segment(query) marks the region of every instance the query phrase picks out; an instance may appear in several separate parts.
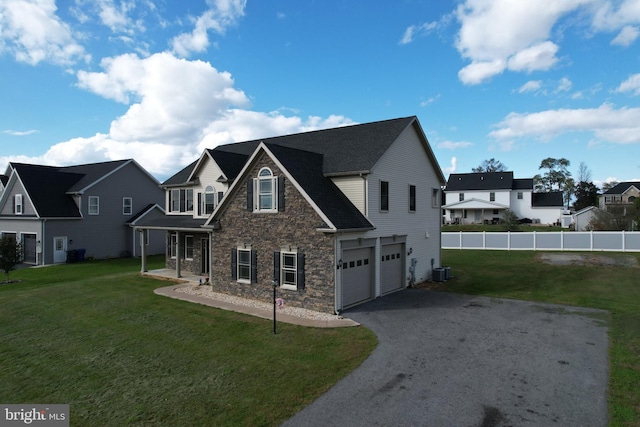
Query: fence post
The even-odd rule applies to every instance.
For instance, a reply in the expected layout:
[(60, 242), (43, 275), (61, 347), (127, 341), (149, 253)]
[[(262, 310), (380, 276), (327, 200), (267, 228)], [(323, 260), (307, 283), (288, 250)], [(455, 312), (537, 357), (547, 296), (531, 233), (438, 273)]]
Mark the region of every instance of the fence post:
[(483, 233), (483, 250), (486, 250), (486, 231), (481, 232)]
[(537, 249), (537, 240), (536, 231), (533, 231), (533, 250), (536, 251)]
[(560, 243), (560, 250), (563, 251), (564, 251), (564, 231), (561, 230), (560, 233), (561, 242)]

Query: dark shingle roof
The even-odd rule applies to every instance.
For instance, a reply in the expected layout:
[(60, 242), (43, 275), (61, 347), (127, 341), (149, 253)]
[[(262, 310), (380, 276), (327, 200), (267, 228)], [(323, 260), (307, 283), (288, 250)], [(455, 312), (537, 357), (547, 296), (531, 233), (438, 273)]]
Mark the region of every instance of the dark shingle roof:
[(640, 189), (640, 181), (630, 181), (626, 182), (623, 182), (616, 185), (610, 189), (603, 193), (604, 194), (611, 194), (616, 195), (623, 194), (629, 187), (634, 186), (639, 189)]
[(323, 163), (323, 155), (273, 144), (265, 144), (267, 147), (311, 198), (337, 229), (361, 229), (374, 228), (368, 220), (338, 188), (330, 179), (324, 177), (322, 169)]
[(532, 193), (532, 207), (562, 207), (564, 203), (563, 202), (563, 196), (562, 192), (549, 192), (545, 193)]
[(169, 178), (160, 185), (167, 186), (180, 185), (185, 184), (188, 180), (194, 168), (198, 162), (198, 160), (196, 160)]
[(235, 179), (244, 166), (249, 156), (245, 154), (240, 154), (228, 152), (220, 150), (208, 150), (209, 153), (222, 170), (227, 179), (231, 181)]
[(416, 120), (415, 116), (369, 123), (281, 136), (219, 146), (213, 151), (223, 151), (247, 155), (251, 155), (261, 142), (312, 152), (324, 155), (323, 171), (325, 175), (370, 171), (379, 159), (383, 155), (404, 129)]
[(5, 187), (7, 183), (9, 178), (7, 177), (9, 176), (4, 175), (0, 175), (0, 183), (1, 181), (2, 185), (5, 185)]
[(451, 174), (447, 182), (445, 189), (447, 191), (477, 190), (513, 189), (513, 172), (490, 172), (488, 173), (477, 173), (455, 174)]

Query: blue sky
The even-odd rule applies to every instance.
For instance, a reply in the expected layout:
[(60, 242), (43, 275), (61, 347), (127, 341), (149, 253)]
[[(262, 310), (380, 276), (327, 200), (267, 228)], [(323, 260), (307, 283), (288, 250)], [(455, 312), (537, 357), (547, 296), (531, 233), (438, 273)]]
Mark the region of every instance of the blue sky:
[(569, 159), (574, 177), (583, 161), (597, 186), (608, 181), (640, 180), (640, 0), (489, 0), (372, 2), (365, 0), (209, 0), (205, 1), (133, 0), (0, 0), (0, 171), (10, 161), (62, 165), (134, 158), (161, 181), (198, 157), (204, 149), (231, 142), (414, 115), (418, 117), (445, 174), (469, 172), (489, 157), (501, 161), (519, 178), (534, 177), (543, 158)]

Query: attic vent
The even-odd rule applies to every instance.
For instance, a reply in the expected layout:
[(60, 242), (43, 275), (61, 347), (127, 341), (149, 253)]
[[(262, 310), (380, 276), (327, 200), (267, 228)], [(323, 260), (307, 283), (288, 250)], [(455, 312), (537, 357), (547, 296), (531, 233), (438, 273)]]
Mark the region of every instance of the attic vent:
[(481, 176), (481, 180), (484, 180), (484, 176)]

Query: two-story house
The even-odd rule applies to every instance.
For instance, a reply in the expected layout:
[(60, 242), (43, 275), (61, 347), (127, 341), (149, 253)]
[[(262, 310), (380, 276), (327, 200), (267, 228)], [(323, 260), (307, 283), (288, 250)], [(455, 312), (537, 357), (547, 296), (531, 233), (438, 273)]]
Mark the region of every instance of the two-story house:
[(333, 313), (430, 278), (434, 267), (440, 267), (440, 191), (444, 177), (416, 117), (403, 118), (224, 145), (204, 152), (200, 159), (165, 182), (167, 210), (165, 218), (139, 225), (139, 229), (165, 229), (168, 234), (167, 265), (180, 275), (182, 270), (207, 274), (215, 291), (266, 301), (271, 299), (274, 284), (288, 305)]
[(535, 193), (532, 178), (520, 179), (515, 179), (512, 172), (489, 172), (480, 173), (451, 174), (444, 189), (445, 201), (443, 206), (445, 223), (468, 224), (477, 224), (498, 223), (507, 209), (512, 210), (519, 219), (530, 219), (533, 223), (548, 224), (558, 223), (562, 214), (563, 200), (561, 192)]
[(139, 254), (144, 247), (147, 254), (164, 253), (164, 233), (148, 234), (146, 241), (141, 242), (139, 233), (134, 232), (133, 222), (148, 216), (163, 216), (162, 206), (165, 194), (159, 187), (158, 181), (132, 159), (126, 160), (62, 167), (15, 163), (9, 163), (5, 176), (7, 177), (0, 200), (0, 234), (14, 236), (23, 246), (25, 264), (40, 265), (67, 262), (70, 253), (85, 257), (108, 258)]
[(614, 209), (620, 211), (621, 214), (625, 215), (627, 208), (631, 207), (637, 198), (640, 197), (640, 182), (636, 181), (631, 181), (629, 182), (623, 182), (616, 185), (599, 196), (599, 208), (603, 210), (610, 210)]

